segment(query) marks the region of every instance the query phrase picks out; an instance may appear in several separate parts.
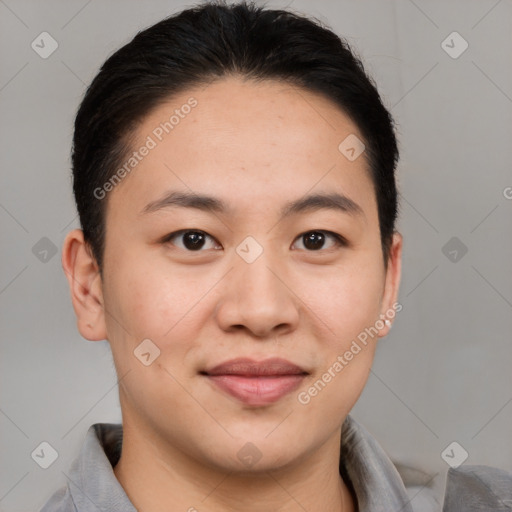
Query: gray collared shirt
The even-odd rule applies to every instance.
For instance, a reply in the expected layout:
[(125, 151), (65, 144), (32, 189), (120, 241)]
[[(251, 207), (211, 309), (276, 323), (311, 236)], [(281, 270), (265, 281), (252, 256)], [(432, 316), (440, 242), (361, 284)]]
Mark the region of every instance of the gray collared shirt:
[[(67, 485), (55, 492), (40, 512), (137, 512), (112, 470), (120, 458), (123, 432), (121, 424), (98, 423), (90, 426), (80, 453), (73, 463), (70, 471)], [(348, 415), (343, 425), (340, 459), (340, 473), (355, 495), (359, 512), (416, 512), (405, 485), (396, 467), (378, 443), (361, 424)], [(502, 511), (512, 511), (512, 472), (485, 466), (462, 466), (448, 471), (444, 501), (443, 512)]]

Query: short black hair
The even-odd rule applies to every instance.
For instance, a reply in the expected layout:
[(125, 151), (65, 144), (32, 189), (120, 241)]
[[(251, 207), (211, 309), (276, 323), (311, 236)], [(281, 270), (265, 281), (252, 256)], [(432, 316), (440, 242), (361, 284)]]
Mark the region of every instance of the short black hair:
[(138, 33), (130, 42), (118, 50), (106, 60), (86, 91), (75, 119), (72, 155), (73, 189), (84, 238), (91, 250), (101, 272), (105, 242), (105, 219), (107, 200), (94, 193), (108, 182), (133, 148), (129, 146), (136, 127), (150, 111), (179, 92), (231, 75), (257, 80), (278, 80), (320, 94), (332, 101), (355, 123), (363, 137), (366, 157), (377, 200), (381, 242), (385, 264), (387, 264), (398, 208), (395, 170), (399, 156), (393, 118), (383, 104), (374, 82), (366, 73), (360, 58), (355, 55), (348, 43), (318, 21), (289, 11), (270, 9), (247, 2), (228, 4), (224, 2), (207, 2), (182, 11), (163, 20)]

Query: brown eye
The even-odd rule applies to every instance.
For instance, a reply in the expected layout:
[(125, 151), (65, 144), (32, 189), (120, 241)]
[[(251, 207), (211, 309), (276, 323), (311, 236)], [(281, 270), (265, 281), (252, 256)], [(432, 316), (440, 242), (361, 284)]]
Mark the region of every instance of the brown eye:
[[(337, 246), (346, 246), (345, 240), (341, 236), (331, 232), (320, 230), (317, 231), (312, 231), (304, 233), (298, 237), (298, 240), (301, 240), (305, 249), (310, 252), (313, 251), (318, 251), (324, 249), (331, 249)], [(330, 240), (328, 239), (333, 240), (329, 247), (325, 247), (326, 240)]]
[[(195, 251), (197, 252), (204, 248), (208, 249), (215, 248), (215, 243), (208, 245), (208, 240), (214, 241), (213, 237), (202, 231), (198, 230), (183, 230), (169, 234), (164, 240), (165, 243), (169, 243), (187, 251)], [(182, 241), (180, 243), (175, 243), (174, 240)]]
[(303, 235), (302, 239), (306, 248), (310, 250), (318, 250), (322, 248), (325, 242), (325, 237), (324, 233), (320, 232), (312, 232), (307, 234)]

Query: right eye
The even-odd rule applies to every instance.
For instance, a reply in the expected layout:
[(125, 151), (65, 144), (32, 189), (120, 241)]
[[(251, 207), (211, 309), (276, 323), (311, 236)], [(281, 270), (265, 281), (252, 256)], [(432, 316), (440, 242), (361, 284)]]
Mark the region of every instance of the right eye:
[[(186, 230), (181, 230), (169, 234), (162, 239), (162, 243), (166, 244), (169, 243), (182, 249), (187, 251), (200, 252), (207, 243), (206, 240), (209, 239), (215, 242), (215, 239), (203, 231), (190, 229)], [(179, 243), (175, 243), (174, 240), (181, 240), (181, 247)], [(206, 247), (209, 249), (216, 249), (216, 247)]]

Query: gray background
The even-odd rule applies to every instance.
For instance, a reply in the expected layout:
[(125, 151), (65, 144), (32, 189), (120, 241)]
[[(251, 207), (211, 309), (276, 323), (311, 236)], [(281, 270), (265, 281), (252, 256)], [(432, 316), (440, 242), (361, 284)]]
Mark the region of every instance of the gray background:
[[(403, 307), (388, 338), (380, 340), (372, 375), (352, 414), (368, 428), (394, 460), (427, 473), (424, 482), (443, 483), (448, 466), (440, 454), (454, 440), (470, 454), (464, 464), (486, 464), (512, 470), (512, 271), (512, 199), (511, 146), (512, 106), (512, 3), (508, 1), (319, 1), (270, 1), (266, 5), (290, 8), (319, 18), (352, 43), (362, 57), (398, 124), (401, 152), (398, 177), (401, 194), (400, 230), (405, 238), (401, 300)], [(30, 1), (0, 0), (0, 164), (2, 184), (0, 190), (1, 266), (0, 270), (1, 370), (0, 428), (1, 434), (0, 510), (5, 511), (36, 510), (61, 486), (91, 424), (121, 421), (115, 372), (107, 342), (86, 342), (77, 331), (67, 285), (60, 263), (60, 248), (67, 230), (78, 226), (71, 190), (69, 159), (73, 117), (84, 90), (105, 58), (144, 27), (190, 4), (173, 1)], [(30, 454), (44, 440), (57, 450), (59, 458), (45, 471), (35, 463)], [(30, 46), (42, 31), (48, 31), (60, 46), (51, 56), (43, 60)], [(449, 57), (440, 43), (455, 30), (470, 44), (459, 58)], [(418, 487), (412, 502), (419, 507), (428, 495)], [(48, 245), (47, 237), (59, 252), (42, 252)], [(455, 236), (455, 247), (442, 248)]]

